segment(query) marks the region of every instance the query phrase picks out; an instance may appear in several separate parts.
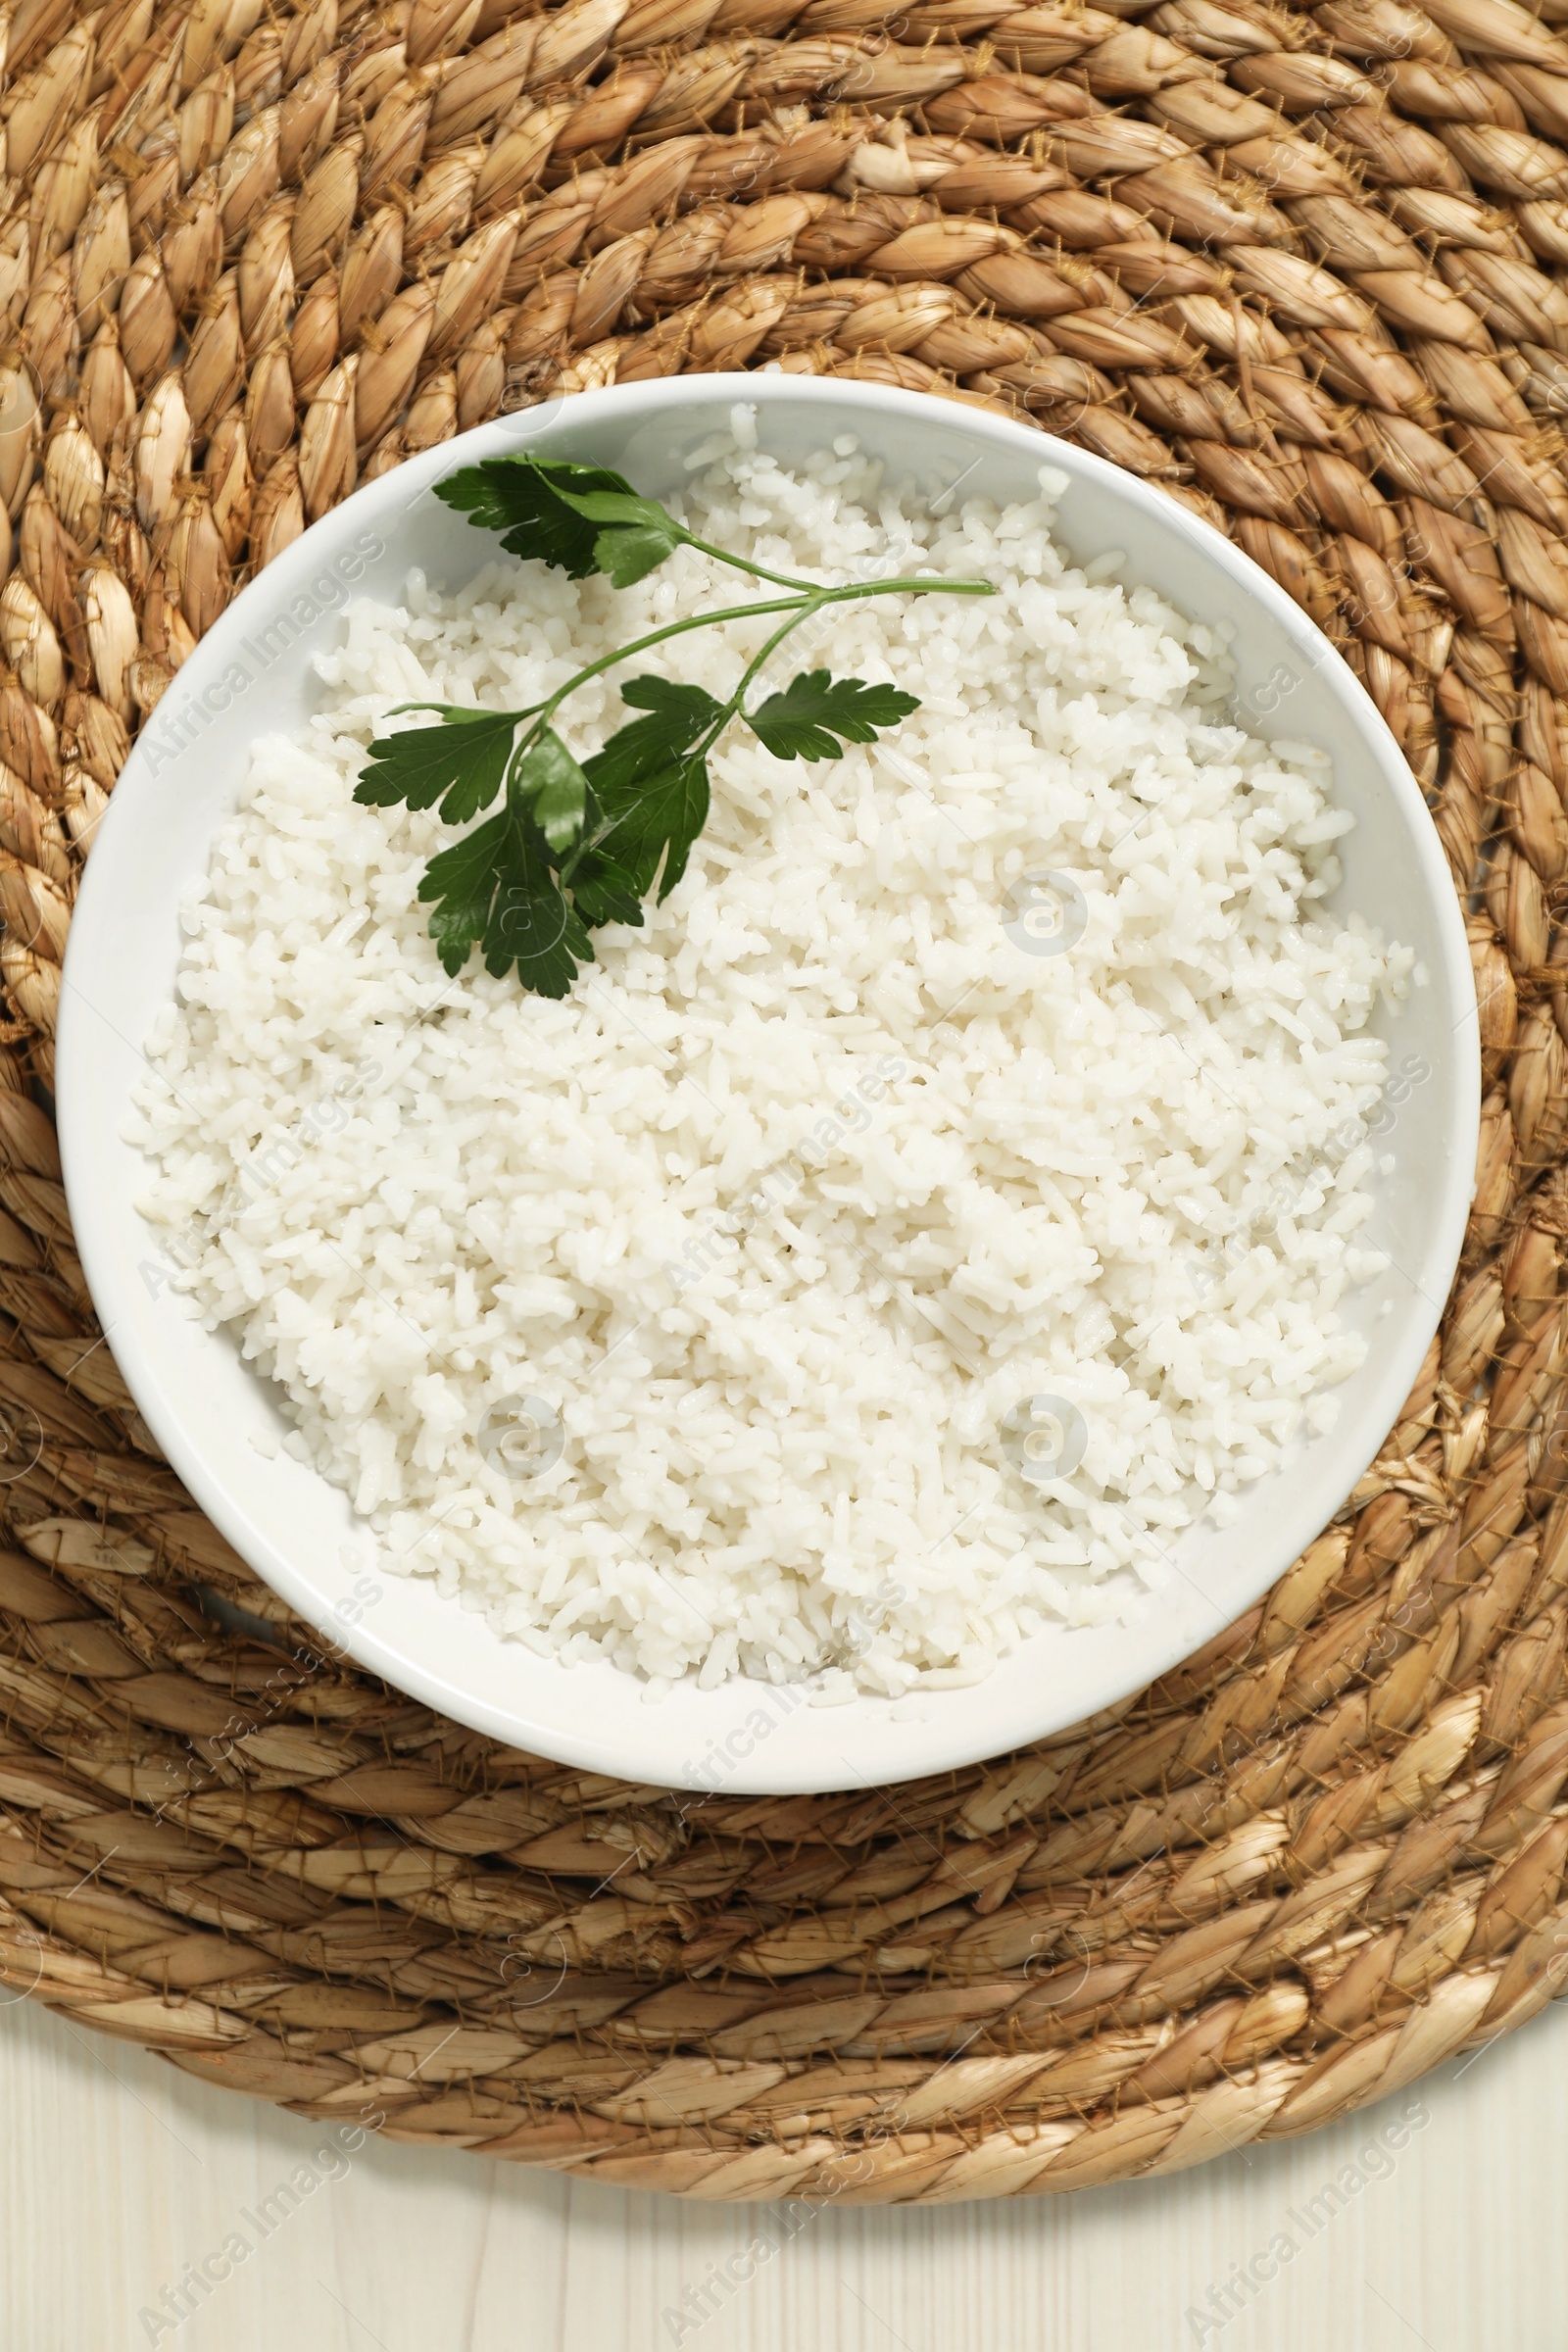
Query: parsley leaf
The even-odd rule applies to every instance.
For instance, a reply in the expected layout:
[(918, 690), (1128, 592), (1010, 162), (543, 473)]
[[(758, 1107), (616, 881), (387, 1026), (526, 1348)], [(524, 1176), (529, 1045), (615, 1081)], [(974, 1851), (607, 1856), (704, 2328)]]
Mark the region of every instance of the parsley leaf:
[(474, 945), (481, 946), (487, 970), (498, 978), (514, 964), (524, 987), (556, 1000), (566, 995), (580, 962), (595, 960), (586, 926), (564, 897), (551, 866), (545, 838), (523, 809), (512, 805), (430, 860), (417, 888), (420, 901), (435, 902), (429, 927), (445, 969), (455, 977)]
[(869, 685), (857, 678), (834, 679), (825, 668), (798, 674), (786, 689), (767, 698), (755, 711), (744, 715), (768, 751), (781, 760), (803, 759), (809, 762), (843, 758), (835, 734), (851, 742), (873, 742), (879, 728), (889, 728), (920, 706), (917, 698), (889, 685)]
[[(662, 767), (616, 786), (594, 785), (609, 825), (588, 855), (596, 859), (609, 858), (641, 897), (647, 894), (663, 860), (658, 900), (661, 905), (683, 878), (692, 846), (706, 823), (710, 805), (710, 787), (706, 757), (689, 752)], [(603, 869), (597, 862), (590, 870), (590, 879), (597, 879)]]
[(662, 506), (631, 491), (628, 484), (621, 492), (562, 487), (560, 495), (569, 507), (589, 520), (604, 526), (594, 541), (595, 562), (617, 588), (632, 585), (661, 564), (687, 536)]
[(542, 729), (535, 743), (516, 760), (512, 772), (511, 791), (530, 808), (535, 821), (552, 850), (564, 853), (583, 835), (590, 797), (587, 776), (559, 736), (548, 727)]
[(723, 707), (702, 688), (648, 675), (629, 680), (622, 689), (622, 700), (630, 707), (650, 714), (622, 726), (584, 765), (597, 794), (617, 790), (665, 767), (723, 716)]
[(541, 560), (576, 578), (604, 570), (617, 587), (630, 585), (657, 566), (687, 536), (660, 504), (639, 496), (622, 476), (607, 468), (520, 456), (487, 460), (460, 470), (434, 486), (438, 495), (476, 526), (501, 532), (503, 546), (515, 555)]
[(581, 963), (596, 960), (586, 926), (562, 892), (554, 877), (546, 871), (541, 877), (508, 881), (499, 890), (483, 939), (486, 968), (492, 976), (502, 977), (514, 963), (523, 986), (558, 1001), (566, 995)]
[[(725, 709), (702, 688), (646, 674), (625, 683), (622, 701), (647, 714), (621, 728), (584, 763), (590, 786), (608, 823), (571, 876), (578, 903), (620, 902), (626, 892), (646, 896), (663, 859), (661, 904), (682, 879), (692, 845), (708, 817), (709, 784), (706, 757), (692, 752), (699, 739), (724, 721)], [(624, 914), (589, 915), (588, 920), (626, 919)]]
[(643, 891), (638, 877), (616, 861), (607, 847), (586, 850), (568, 879), (574, 907), (585, 924), (592, 928), (614, 922), (642, 928), (644, 919), (642, 907)]
[[(578, 579), (600, 571), (618, 589), (642, 579), (683, 543), (790, 592), (787, 598), (675, 620), (586, 665), (547, 700), (508, 713), (423, 702), (401, 708), (436, 711), (439, 723), (375, 740), (354, 796), (361, 804), (439, 810), (447, 824), (467, 825), (505, 790), (504, 807), (428, 861), (418, 887), (444, 969), (455, 978), (476, 946), (495, 977), (514, 967), (523, 986), (555, 999), (565, 996), (581, 963), (595, 959), (589, 929), (611, 923), (643, 924), (643, 901), (658, 882), (661, 903), (680, 884), (710, 810), (709, 754), (732, 718), (741, 715), (778, 759), (840, 760), (843, 742), (868, 742), (919, 706), (916, 698), (892, 687), (808, 670), (747, 715), (741, 708), (748, 685), (786, 634), (826, 605), (886, 592), (992, 594), (989, 582), (911, 579), (836, 590), (751, 565), (696, 539), (662, 506), (609, 468), (519, 454), (466, 466), (434, 486), (443, 501), (478, 527), (498, 533), (511, 554), (541, 561)], [(637, 714), (581, 762), (549, 722), (567, 694), (618, 662), (669, 636), (754, 612), (793, 616), (769, 638), (725, 703), (699, 687), (646, 674), (624, 685), (623, 700)]]
[(373, 741), (369, 747), (369, 760), (353, 795), (357, 803), (387, 808), (403, 802), (413, 809), (425, 809), (441, 799), (441, 817), (448, 823), (465, 822), (490, 804), (500, 787), (510, 759), (516, 722), (514, 714), (448, 709), (442, 722)]
[(461, 971), (472, 946), (482, 938), (495, 893), (498, 873), (504, 860), (508, 816), (504, 810), (429, 860), (416, 892), (421, 902), (437, 902), (428, 926), (445, 970), (453, 977)]

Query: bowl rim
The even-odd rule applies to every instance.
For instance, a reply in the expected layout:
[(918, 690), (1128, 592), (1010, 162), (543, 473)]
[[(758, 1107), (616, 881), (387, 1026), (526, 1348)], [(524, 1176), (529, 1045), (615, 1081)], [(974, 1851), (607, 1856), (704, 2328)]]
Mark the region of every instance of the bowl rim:
[[(280, 1554), (232, 1497), (167, 1394), (152, 1352), (125, 1314), (133, 1277), (97, 1209), (91, 1096), (74, 1077), (86, 1013), (72, 975), (84, 965), (95, 929), (112, 916), (114, 847), (136, 824), (136, 800), (165, 758), (176, 716), (209, 691), (260, 612), (305, 589), (328, 547), (352, 538), (371, 518), (394, 529), (397, 512), (456, 468), (628, 411), (757, 402), (851, 407), (917, 421), (931, 411), (932, 395), (853, 379), (745, 371), (662, 378), (568, 395), (480, 425), (408, 461), (334, 506), (236, 594), (175, 675), (141, 729), (109, 801), (81, 879), (63, 969), (57, 1051), (57, 1115), (65, 1188), (80, 1262), (117, 1364), (165, 1458), (198, 1506), (245, 1562), (340, 1654), (443, 1714), (501, 1740), (576, 1768), (670, 1787), (692, 1786), (662, 1755), (653, 1771), (643, 1768), (636, 1740), (614, 1736), (588, 1711), (561, 1726), (503, 1711), (377, 1630), (370, 1617), (346, 1618), (297, 1559)], [(1431, 1257), (1447, 1267), (1445, 1302), (1458, 1264), (1472, 1195), (1481, 1100), (1478, 1015), (1464, 916), (1423, 794), (1370, 694), (1308, 614), (1244, 551), (1189, 509), (1105, 459), (978, 406), (942, 402), (946, 426), (1102, 485), (1224, 568), (1294, 643), (1312, 670), (1330, 662), (1384, 784), (1402, 805), (1443, 947), (1444, 978), (1457, 1002), (1454, 1115)], [(956, 1768), (1050, 1738), (1166, 1674), (1238, 1613), (1206, 1599), (1214, 1624), (1198, 1632), (1174, 1609), (1165, 1639), (1144, 1642), (1114, 1693), (1092, 1684), (1087, 1706), (1064, 1716), (1058, 1706), (1026, 1730), (1007, 1717), (1001, 1740), (934, 1735), (899, 1779)], [(725, 1794), (814, 1793), (856, 1785), (813, 1767), (767, 1770), (765, 1762), (726, 1771)], [(1419, 1298), (1398, 1330), (1423, 1332), (1405, 1387), (1412, 1383), (1444, 1310), (1426, 1317)], [(1389, 1434), (1378, 1429), (1354, 1475), (1361, 1476)], [(1240, 1608), (1253, 1604), (1281, 1570), (1271, 1569)]]

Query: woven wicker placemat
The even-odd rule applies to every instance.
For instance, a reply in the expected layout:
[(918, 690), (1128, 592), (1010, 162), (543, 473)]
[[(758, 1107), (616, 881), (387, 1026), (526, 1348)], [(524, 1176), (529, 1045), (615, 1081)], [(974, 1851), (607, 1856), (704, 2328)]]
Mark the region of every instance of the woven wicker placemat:
[[(1250, 2139), (1303, 2132), (1530, 2018), (1568, 1974), (1568, 1382), (1561, 1262), (1568, 1226), (1568, 935), (1552, 918), (1568, 862), (1568, 469), (1556, 421), (1568, 389), (1568, 0), (1532, 15), (1512, 0), (1335, 0), (1303, 14), (1243, 0), (1011, 9), (997, 0), (578, 0), (538, 14), (496, 0), (17, 2), (10, 15), (1, 222), (0, 964), (16, 1018), (0, 1065), (0, 1964), (6, 1984), (202, 2076), (319, 2116), (699, 2196), (933, 2200), (1043, 2191), (1177, 2169)], [(1352, 1505), (1246, 1619), (1140, 1698), (1034, 1751), (918, 1785), (812, 1799), (682, 1798), (550, 1767), (441, 1720), (334, 1659), (251, 1578), (157, 1460), (93, 1323), (66, 1214), (46, 1093), (72, 894), (131, 732), (236, 584), (361, 480), (507, 406), (619, 379), (765, 363), (904, 384), (1038, 418), (1163, 486), (1225, 530), (1300, 599), (1366, 681), (1425, 788), (1470, 921), (1482, 1006), (1486, 1098), (1475, 1215), (1443, 1340)]]

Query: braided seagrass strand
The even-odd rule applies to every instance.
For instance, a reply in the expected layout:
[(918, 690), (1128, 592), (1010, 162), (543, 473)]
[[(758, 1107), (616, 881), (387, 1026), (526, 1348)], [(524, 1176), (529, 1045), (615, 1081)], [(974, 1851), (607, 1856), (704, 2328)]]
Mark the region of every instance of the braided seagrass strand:
[[(1558, 424), (1568, 385), (1568, 32), (1509, 0), (1336, 0), (1300, 13), (1243, 0), (1008, 8), (1004, 0), (578, 0), (542, 12), (490, 0), (265, 6), (262, 0), (18, 0), (9, 17), (0, 242), (0, 968), (15, 1015), (0, 1066), (0, 1977), (204, 2077), (323, 2116), (383, 2112), (387, 2131), (701, 2196), (935, 2200), (1060, 2189), (1195, 2164), (1250, 2138), (1304, 2132), (1535, 2014), (1568, 1975), (1568, 935), (1556, 920), (1568, 863), (1568, 473)], [(1308, 608), (1367, 682), (1423, 784), (1471, 921), (1488, 1082), (1474, 1216), (1442, 1341), (1350, 1508), (1249, 1617), (1148, 1693), (1038, 1750), (926, 1784), (814, 1799), (682, 1798), (554, 1769), (440, 1720), (326, 1654), (211, 1531), (155, 1454), (90, 1317), (36, 1080), (47, 1080), (74, 881), (136, 725), (237, 584), (357, 483), (504, 408), (593, 383), (763, 363), (889, 380), (1033, 417), (1156, 481), (1227, 531)]]

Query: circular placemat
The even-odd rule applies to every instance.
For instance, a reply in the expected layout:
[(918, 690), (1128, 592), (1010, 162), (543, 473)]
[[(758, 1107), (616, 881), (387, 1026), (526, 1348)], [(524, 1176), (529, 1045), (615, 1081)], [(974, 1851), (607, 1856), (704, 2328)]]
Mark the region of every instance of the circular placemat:
[[(1302, 14), (1250, 0), (1008, 7), (998, 0), (582, 0), (535, 14), (500, 1), (16, 0), (1, 113), (0, 356), (0, 967), (14, 1016), (0, 1057), (0, 1967), (7, 1989), (300, 2113), (709, 2197), (942, 2200), (1059, 2189), (1185, 2167), (1250, 2139), (1306, 2132), (1533, 2015), (1568, 1975), (1568, 1384), (1561, 1262), (1568, 1226), (1568, 933), (1553, 922), (1568, 863), (1568, 476), (1559, 425), (1568, 377), (1568, 0), (1334, 0)], [(1030, 416), (1155, 481), (1226, 531), (1307, 607), (1369, 686), (1425, 789), (1472, 927), (1487, 1088), (1474, 1218), (1442, 1341), (1353, 1502), (1258, 1607), (1152, 1690), (1041, 1748), (922, 1784), (817, 1798), (684, 1797), (553, 1768), (437, 1718), (334, 1658), (249, 1576), (157, 1459), (91, 1319), (44, 1106), (74, 885), (132, 732), (236, 584), (355, 485), (498, 410), (618, 379), (744, 365), (872, 377)]]

